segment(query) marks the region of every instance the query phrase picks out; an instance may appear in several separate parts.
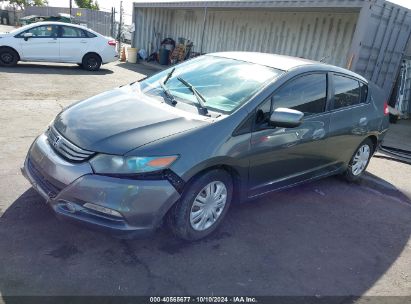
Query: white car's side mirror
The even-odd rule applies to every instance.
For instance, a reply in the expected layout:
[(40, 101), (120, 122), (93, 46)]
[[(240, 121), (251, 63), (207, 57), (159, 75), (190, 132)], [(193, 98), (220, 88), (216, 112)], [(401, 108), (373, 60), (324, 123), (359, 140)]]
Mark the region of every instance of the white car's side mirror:
[(26, 42), (28, 39), (33, 37), (33, 33), (25, 33), (24, 32), (23, 37)]

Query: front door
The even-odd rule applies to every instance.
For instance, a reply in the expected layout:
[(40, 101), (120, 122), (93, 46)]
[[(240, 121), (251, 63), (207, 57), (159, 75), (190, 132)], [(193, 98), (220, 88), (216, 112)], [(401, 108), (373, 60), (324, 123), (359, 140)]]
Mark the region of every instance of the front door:
[(60, 60), (63, 62), (70, 62), (81, 63), (83, 57), (88, 46), (89, 40), (83, 30), (79, 28), (64, 25), (60, 26), (61, 30), (60, 37)]
[[(322, 174), (326, 174), (331, 170), (332, 162), (327, 152), (329, 135), (330, 115), (326, 110), (328, 97), (327, 88), (327, 73), (316, 73), (300, 76), (291, 80), (277, 90), (272, 97), (264, 102), (256, 111), (255, 129), (251, 138), (251, 152), (249, 176), (249, 197), (285, 187)], [(289, 108), (301, 111), (305, 114), (303, 123), (299, 127), (293, 128), (272, 127), (267, 123), (271, 113), (275, 108)]]
[[(44, 25), (32, 28), (24, 32), (19, 35), (20, 43), (22, 51), (22, 60), (29, 61), (46, 61), (55, 62), (59, 61), (59, 50), (58, 27), (55, 25)], [(22, 36), (26, 33), (31, 33), (34, 35), (29, 38), (25, 38)]]

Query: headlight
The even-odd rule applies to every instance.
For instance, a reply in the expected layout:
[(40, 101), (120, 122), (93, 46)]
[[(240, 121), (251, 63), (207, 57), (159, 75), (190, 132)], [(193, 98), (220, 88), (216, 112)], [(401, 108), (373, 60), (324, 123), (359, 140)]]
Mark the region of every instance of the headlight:
[(132, 174), (150, 172), (156, 171), (164, 169), (168, 167), (177, 160), (178, 156), (177, 155), (156, 157), (137, 157), (133, 156), (127, 157), (111, 155), (100, 154), (90, 160), (90, 163), (93, 169), (96, 173), (105, 174)]

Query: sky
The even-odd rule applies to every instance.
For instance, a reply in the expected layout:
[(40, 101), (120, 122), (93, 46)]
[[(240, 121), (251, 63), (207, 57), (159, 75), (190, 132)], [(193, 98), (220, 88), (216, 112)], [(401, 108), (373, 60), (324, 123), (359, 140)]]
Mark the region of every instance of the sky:
[(389, 0), (389, 2), (392, 2), (400, 5), (411, 9), (411, 0)]

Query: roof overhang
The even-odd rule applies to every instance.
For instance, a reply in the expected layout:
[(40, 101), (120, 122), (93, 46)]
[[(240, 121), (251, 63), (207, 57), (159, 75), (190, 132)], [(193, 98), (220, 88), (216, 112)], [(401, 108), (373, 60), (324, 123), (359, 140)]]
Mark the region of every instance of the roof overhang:
[(364, 0), (257, 0), (253, 1), (227, 0), (200, 1), (200, 0), (183, 1), (179, 0), (163, 0), (159, 1), (140, 1), (134, 2), (134, 8), (160, 8), (183, 9), (208, 8), (223, 9), (272, 9), (286, 11), (297, 11), (301, 10), (308, 11), (359, 11), (363, 6), (366, 1)]

